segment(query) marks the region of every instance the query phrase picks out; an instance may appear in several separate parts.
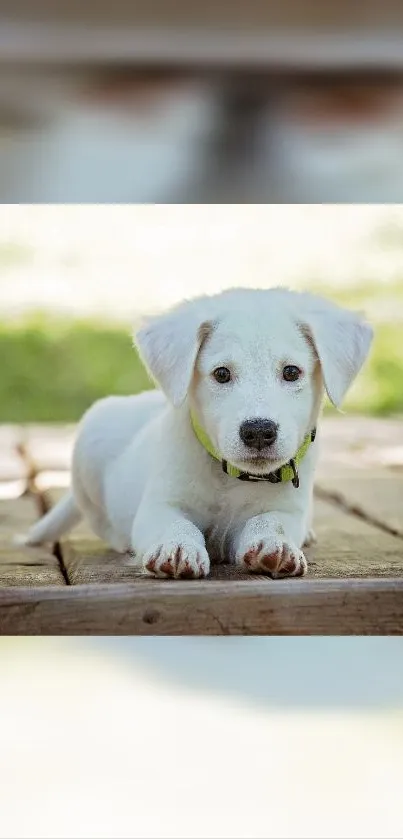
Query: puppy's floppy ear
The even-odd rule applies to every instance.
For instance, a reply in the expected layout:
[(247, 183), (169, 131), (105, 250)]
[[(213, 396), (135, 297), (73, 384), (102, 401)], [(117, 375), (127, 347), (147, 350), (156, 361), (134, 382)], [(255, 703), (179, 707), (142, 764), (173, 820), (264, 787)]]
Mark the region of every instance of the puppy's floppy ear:
[(313, 295), (302, 295), (305, 318), (303, 330), (313, 344), (320, 363), (327, 393), (331, 401), (336, 407), (340, 407), (346, 393), (367, 358), (373, 337), (373, 331), (371, 326), (365, 322), (360, 314), (347, 310)]
[(181, 305), (165, 314), (148, 319), (134, 337), (141, 357), (153, 378), (176, 408), (183, 403), (190, 385), (198, 353), (211, 328), (211, 324), (205, 319), (205, 307), (202, 301), (194, 301)]

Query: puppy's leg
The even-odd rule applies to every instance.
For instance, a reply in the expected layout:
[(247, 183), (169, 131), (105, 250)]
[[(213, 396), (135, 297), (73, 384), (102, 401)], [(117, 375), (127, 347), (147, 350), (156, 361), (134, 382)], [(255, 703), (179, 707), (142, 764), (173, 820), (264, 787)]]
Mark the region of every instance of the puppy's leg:
[(304, 555), (299, 546), (302, 544), (306, 530), (306, 525), (300, 516), (286, 513), (268, 513), (249, 519), (235, 538), (233, 548), (235, 555), (235, 563), (244, 570), (262, 574), (267, 574), (274, 578), (280, 578), (290, 576), (303, 576), (307, 570), (307, 563)]
[(141, 564), (145, 573), (162, 578), (194, 578), (205, 577), (209, 574), (210, 563), (208, 554), (206, 550), (204, 537), (199, 528), (186, 518), (180, 510), (163, 505), (142, 504), (136, 516), (132, 531), (132, 548), (136, 564)]
[(309, 547), (316, 543), (317, 539), (316, 534), (312, 527), (311, 526), (308, 530), (303, 543), (303, 547)]
[(302, 547), (309, 547), (317, 542), (316, 534), (313, 527), (313, 515), (314, 505), (313, 492), (311, 491), (309, 499), (308, 508), (309, 512), (307, 516), (303, 542)]

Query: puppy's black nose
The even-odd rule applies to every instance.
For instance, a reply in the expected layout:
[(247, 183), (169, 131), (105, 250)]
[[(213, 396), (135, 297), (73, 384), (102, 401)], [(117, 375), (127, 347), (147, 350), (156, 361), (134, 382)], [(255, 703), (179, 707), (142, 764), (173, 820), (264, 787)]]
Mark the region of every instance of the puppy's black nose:
[(271, 420), (257, 418), (252, 420), (245, 421), (241, 424), (239, 433), (242, 441), (246, 446), (260, 451), (267, 447), (271, 446), (275, 441), (277, 437), (278, 425)]

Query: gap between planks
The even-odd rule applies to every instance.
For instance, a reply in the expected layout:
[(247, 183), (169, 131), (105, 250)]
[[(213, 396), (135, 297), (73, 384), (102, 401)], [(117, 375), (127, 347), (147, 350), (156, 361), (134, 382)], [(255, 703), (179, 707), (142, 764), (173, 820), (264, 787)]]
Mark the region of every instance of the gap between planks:
[[(37, 490), (35, 483), (35, 475), (29, 483), (24, 494), (31, 497), (38, 511), (38, 520), (48, 512), (52, 505), (48, 504), (45, 494)], [(69, 586), (71, 585), (67, 571), (64, 562), (60, 542), (55, 542), (52, 546), (51, 554), (56, 558), (59, 565), (60, 571), (63, 577), (65, 584)]]
[[(35, 488), (35, 479), (32, 486), (29, 490), (38, 509), (38, 518), (40, 518), (48, 512), (52, 505), (48, 503), (45, 493), (41, 492)], [(67, 569), (64, 562), (62, 549), (60, 544), (57, 540), (52, 546), (52, 554), (57, 559), (61, 573), (67, 586), (71, 585)]]
[[(318, 483), (314, 488), (314, 495), (318, 499), (326, 502), (345, 514), (354, 518), (359, 519), (379, 530), (403, 541), (403, 530), (389, 524), (365, 509), (355, 502), (351, 501), (341, 492), (325, 488)], [(47, 497), (46, 493), (37, 486), (37, 478), (42, 471), (36, 464), (34, 459), (30, 456), (29, 447), (25, 445), (23, 441), (19, 441), (16, 447), (18, 453), (25, 463), (27, 468), (27, 492), (32, 495), (38, 510), (38, 517), (43, 516), (52, 506)], [(64, 561), (62, 545), (58, 541), (53, 545), (52, 552), (57, 560), (66, 585), (71, 586), (68, 571)]]
[[(37, 508), (38, 512), (38, 519), (45, 515), (49, 510), (51, 506), (47, 501), (45, 493), (41, 492), (37, 485), (37, 478), (41, 471), (37, 466), (34, 459), (30, 454), (29, 448), (22, 437), (15, 445), (15, 450), (26, 466), (26, 483), (24, 495), (28, 495), (32, 497), (33, 501)], [(66, 585), (71, 585), (64, 561), (60, 543), (57, 542), (52, 545), (52, 554), (57, 559), (61, 573)]]
[(351, 502), (340, 492), (325, 489), (319, 485), (315, 485), (314, 492), (315, 497), (331, 504), (348, 515), (361, 519), (380, 530), (398, 538), (403, 540), (403, 529), (399, 529), (388, 524), (381, 519), (369, 513), (359, 505)]
[[(314, 491), (314, 496), (318, 499), (326, 502), (334, 506), (344, 513), (353, 517), (361, 519), (378, 529), (398, 538), (403, 540), (403, 531), (388, 524), (381, 519), (369, 513), (363, 508), (356, 504), (351, 502), (340, 492), (332, 491), (315, 484)], [(46, 500), (46, 492), (42, 491), (37, 488), (35, 479), (40, 472), (34, 475), (32, 487), (30, 488), (33, 495), (37, 500), (38, 511), (38, 518), (42, 517), (53, 506)], [(59, 546), (59, 551), (61, 551), (59, 543), (55, 543)]]

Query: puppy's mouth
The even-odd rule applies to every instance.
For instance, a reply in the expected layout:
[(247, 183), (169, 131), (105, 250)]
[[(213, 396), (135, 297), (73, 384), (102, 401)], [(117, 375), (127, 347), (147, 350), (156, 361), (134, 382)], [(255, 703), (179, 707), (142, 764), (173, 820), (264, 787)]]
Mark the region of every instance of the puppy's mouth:
[(268, 464), (276, 462), (275, 459), (261, 456), (242, 458), (241, 462), (245, 464), (251, 464), (262, 467)]
[(258, 454), (255, 456), (250, 455), (246, 458), (239, 458), (236, 465), (246, 471), (261, 473), (274, 471), (284, 464), (284, 460), (282, 460), (278, 457), (263, 456), (262, 454)]

